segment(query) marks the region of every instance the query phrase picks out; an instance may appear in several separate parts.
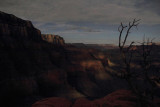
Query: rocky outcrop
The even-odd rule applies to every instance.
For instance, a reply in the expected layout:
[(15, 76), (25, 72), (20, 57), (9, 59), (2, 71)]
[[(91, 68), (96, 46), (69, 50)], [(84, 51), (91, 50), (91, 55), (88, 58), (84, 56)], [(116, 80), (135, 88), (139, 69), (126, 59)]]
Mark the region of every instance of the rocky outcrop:
[[(42, 100), (36, 102), (31, 106), (34, 107), (39, 107), (43, 106), (52, 107), (60, 107), (60, 105), (66, 107), (135, 107), (139, 106), (140, 103), (138, 97), (129, 90), (118, 90), (114, 92), (113, 92), (110, 94), (102, 98), (94, 100), (89, 100), (86, 98), (81, 98), (77, 99), (72, 103), (68, 100), (64, 98), (55, 98), (55, 97)], [(155, 98), (152, 103), (152, 106), (150, 103), (144, 102), (142, 106), (153, 107), (154, 104), (154, 107), (159, 107), (159, 103), (160, 99), (159, 98)], [(64, 102), (65, 103), (60, 103), (60, 102)]]
[(17, 17), (13, 15), (4, 13), (5, 12), (0, 12), (0, 36), (11, 36), (15, 38), (27, 39), (32, 40), (41, 40), (41, 34), (40, 30), (39, 30), (35, 28), (34, 27), (31, 22), (31, 21), (24, 20)]
[(41, 36), (43, 40), (48, 41), (46, 42), (52, 43), (58, 45), (64, 45), (65, 43), (64, 39), (58, 35), (46, 34), (42, 34)]
[[(61, 66), (65, 65), (66, 61), (63, 47), (60, 48), (54, 45), (44, 42), (41, 37), (41, 32), (33, 26), (31, 22), (19, 18), (13, 15), (2, 12), (0, 12), (0, 66), (1, 64), (0, 71), (0, 94), (1, 96), (0, 101), (1, 99), (0, 105), (4, 105), (8, 107), (22, 105), (20, 106), (31, 105), (35, 99), (33, 96), (46, 96), (48, 97), (57, 94), (57, 89), (58, 91), (68, 85), (67, 83), (66, 76), (66, 72)], [(24, 101), (26, 101), (26, 98), (30, 100), (25, 103)], [(7, 103), (7, 102), (11, 102), (12, 103)]]
[(71, 107), (72, 103), (72, 102), (64, 98), (53, 97), (51, 98), (50, 98), (38, 101), (31, 106), (33, 107)]

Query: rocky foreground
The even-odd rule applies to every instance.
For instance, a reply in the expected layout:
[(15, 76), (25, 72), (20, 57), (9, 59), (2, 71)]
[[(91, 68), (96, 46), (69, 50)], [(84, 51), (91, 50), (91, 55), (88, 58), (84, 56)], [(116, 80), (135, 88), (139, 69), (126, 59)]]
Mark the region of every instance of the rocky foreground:
[(74, 46), (65, 44), (63, 38), (59, 36), (55, 35), (46, 34), (42, 35), (40, 31), (33, 26), (31, 22), (19, 18), (13, 15), (0, 12), (0, 87), (0, 104), (4, 107), (30, 107), (31, 105), (34, 107), (71, 107), (69, 106), (78, 107), (106, 107), (110, 107), (121, 106), (119, 107), (137, 106), (137, 99), (134, 94), (127, 90), (119, 90), (122, 89), (128, 89), (125, 81), (116, 77), (116, 76), (106, 69), (110, 66), (108, 58), (101, 52), (97, 50), (93, 49), (87, 49), (74, 47)]
[(49, 98), (38, 101), (31, 106), (34, 107), (133, 107), (138, 106), (136, 102), (137, 100), (136, 96), (129, 91), (127, 90), (119, 90), (117, 91), (116, 91), (102, 98), (94, 100), (91, 101), (85, 98), (80, 98), (74, 101), (73, 103), (67, 99), (64, 98), (54, 97)]

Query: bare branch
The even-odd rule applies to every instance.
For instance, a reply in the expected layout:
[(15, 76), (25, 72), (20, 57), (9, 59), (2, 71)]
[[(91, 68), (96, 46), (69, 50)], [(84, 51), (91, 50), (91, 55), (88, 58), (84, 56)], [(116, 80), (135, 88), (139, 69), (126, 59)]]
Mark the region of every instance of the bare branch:
[[(121, 39), (123, 31), (127, 26), (124, 26), (122, 22), (121, 23), (121, 24), (118, 28), (119, 33), (120, 31), (119, 40), (119, 48), (123, 48), (121, 46)], [(120, 30), (120, 28), (121, 28), (121, 29)]]
[(129, 21), (129, 26), (127, 30), (127, 33), (126, 33), (124, 41), (122, 46), (123, 48), (125, 44), (128, 36), (130, 32), (131, 28), (135, 26), (137, 29), (137, 26), (140, 24), (136, 22), (140, 21), (140, 19), (138, 20), (134, 19), (132, 23), (132, 25)]
[(127, 47), (127, 52), (130, 50), (135, 42), (131, 42), (128, 48)]

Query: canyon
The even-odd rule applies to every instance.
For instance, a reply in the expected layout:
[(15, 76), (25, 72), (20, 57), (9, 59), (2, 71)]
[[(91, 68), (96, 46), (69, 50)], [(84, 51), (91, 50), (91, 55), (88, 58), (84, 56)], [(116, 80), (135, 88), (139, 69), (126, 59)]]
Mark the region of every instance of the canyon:
[[(112, 72), (112, 70), (108, 70), (113, 66), (116, 66), (116, 64), (112, 63), (106, 55), (102, 51), (95, 48), (90, 48), (78, 47), (72, 44), (66, 44), (63, 38), (57, 35), (51, 34), (41, 34), (41, 31), (34, 27), (31, 21), (24, 20), (17, 17), (13, 15), (2, 12), (0, 12), (0, 75), (0, 95), (1, 105), (8, 107), (12, 106), (23, 107), (31, 107), (29, 106), (38, 107), (44, 106), (51, 107), (58, 107), (62, 106), (67, 107), (73, 106), (74, 107), (86, 107), (90, 106), (95, 107), (113, 107), (117, 106), (124, 107), (134, 107), (137, 105), (136, 101), (137, 99), (135, 95), (131, 92), (127, 86), (127, 82), (123, 79), (119, 78), (114, 74), (119, 72), (118, 71)], [(155, 101), (156, 105), (160, 101)], [(112, 48), (114, 46), (109, 46)]]

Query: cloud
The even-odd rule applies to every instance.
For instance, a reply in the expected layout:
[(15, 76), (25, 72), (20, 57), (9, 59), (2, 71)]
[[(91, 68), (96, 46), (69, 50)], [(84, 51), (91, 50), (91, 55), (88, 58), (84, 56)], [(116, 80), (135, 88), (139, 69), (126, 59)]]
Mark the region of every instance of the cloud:
[(152, 36), (159, 36), (160, 32), (159, 31), (160, 25), (154, 27), (154, 25), (160, 24), (160, 1), (158, 0), (102, 0), (0, 0), (0, 11), (3, 11), (7, 13), (13, 14), (24, 19), (31, 20), (35, 26), (40, 29), (44, 33), (55, 33), (60, 35), (64, 37), (68, 42), (72, 39), (72, 42), (78, 42), (83, 41), (90, 42), (92, 41), (97, 42), (98, 39), (100, 44), (103, 40), (105, 44), (106, 41), (111, 42), (113, 38), (114, 42), (118, 35), (117, 28), (120, 22), (127, 23), (135, 18), (141, 19), (140, 30), (141, 32), (135, 34), (134, 38), (139, 40), (139, 35), (143, 35), (146, 33)]
[(74, 24), (70, 23), (71, 24), (67, 23), (37, 23), (35, 22), (32, 24), (36, 25), (37, 28), (41, 29), (41, 32), (44, 33), (51, 32), (49, 33), (56, 32), (61, 32), (59, 31), (63, 32), (61, 31), (69, 32), (67, 31), (72, 32), (70, 31), (74, 32), (72, 31), (83, 32), (100, 32), (101, 30), (97, 28), (94, 28), (92, 23), (92, 25), (85, 26), (84, 24), (83, 26), (81, 25)]
[[(120, 21), (127, 22), (132, 19), (135, 18), (141, 18), (144, 24), (151, 24), (160, 23), (160, 15), (156, 13), (159, 12), (159, 5), (158, 7), (159, 0), (123, 0), (123, 2), (119, 0), (5, 0), (1, 0), (0, 3), (0, 10), (10, 13), (15, 14), (15, 15), (32, 21), (36, 21), (45, 23), (52, 22), (78, 22), (76, 21), (83, 22), (99, 23), (114, 24), (119, 24)], [(146, 7), (150, 7), (148, 8), (154, 7), (154, 9), (147, 9), (145, 10)]]
[(73, 25), (69, 25), (71, 26), (67, 26), (65, 30), (77, 30), (83, 32), (100, 32), (100, 30), (97, 30), (90, 27), (81, 26)]
[(136, 7), (146, 11), (147, 9), (147, 11), (151, 11), (156, 13), (160, 15), (160, 10), (159, 12), (160, 8), (160, 5), (159, 7), (160, 3), (160, 0), (141, 0), (137, 1), (137, 2), (135, 6), (136, 6)]

